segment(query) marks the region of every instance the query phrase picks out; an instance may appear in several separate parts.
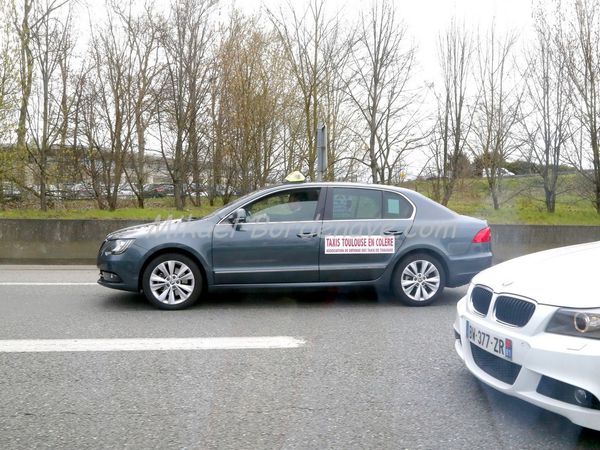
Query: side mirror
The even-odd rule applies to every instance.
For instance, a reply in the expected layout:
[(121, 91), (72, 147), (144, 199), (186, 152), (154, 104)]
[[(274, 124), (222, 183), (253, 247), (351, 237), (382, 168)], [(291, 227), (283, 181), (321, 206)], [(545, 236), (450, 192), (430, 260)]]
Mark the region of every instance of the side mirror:
[(247, 214), (246, 210), (243, 208), (239, 208), (233, 212), (229, 219), (232, 224), (246, 223)]

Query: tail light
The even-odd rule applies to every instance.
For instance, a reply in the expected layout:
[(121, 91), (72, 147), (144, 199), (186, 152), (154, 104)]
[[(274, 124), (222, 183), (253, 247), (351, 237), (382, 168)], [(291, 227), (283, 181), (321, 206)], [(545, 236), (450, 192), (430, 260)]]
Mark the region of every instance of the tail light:
[(491, 240), (491, 230), (490, 226), (480, 230), (475, 236), (472, 241), (474, 243), (489, 243)]

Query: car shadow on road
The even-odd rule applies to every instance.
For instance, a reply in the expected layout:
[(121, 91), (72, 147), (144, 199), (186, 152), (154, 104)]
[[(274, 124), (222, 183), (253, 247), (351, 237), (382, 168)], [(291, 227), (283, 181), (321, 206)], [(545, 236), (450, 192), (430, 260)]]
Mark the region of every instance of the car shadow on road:
[(115, 291), (106, 296), (101, 304), (100, 304), (103, 309), (121, 311), (125, 310), (130, 311), (146, 311), (153, 309), (142, 294), (127, 292), (121, 292)]
[(476, 380), (472, 381), (478, 385), (483, 397), (487, 399), (487, 408), (493, 411), (493, 415), (503, 416), (502, 423), (513, 431), (524, 427), (532, 434), (540, 433), (540, 439), (547, 433), (551, 433), (561, 429), (561, 446), (557, 441), (557, 448), (590, 449), (597, 449), (600, 442), (600, 432), (582, 428), (574, 424), (564, 417), (537, 407), (517, 398), (509, 396), (495, 390)]
[[(233, 289), (207, 293), (191, 310), (200, 309), (214, 309), (233, 308), (246, 309), (269, 308), (304, 308), (343, 307), (403, 307), (410, 308), (395, 298), (390, 293), (380, 292), (370, 287), (335, 288), (283, 290), (272, 289), (250, 290), (243, 290)], [(103, 304), (105, 308), (112, 310), (144, 311), (157, 309), (148, 303), (142, 294), (123, 292), (110, 293)], [(458, 289), (447, 289), (440, 298), (427, 308), (447, 307), (455, 304), (464, 294), (464, 290)]]

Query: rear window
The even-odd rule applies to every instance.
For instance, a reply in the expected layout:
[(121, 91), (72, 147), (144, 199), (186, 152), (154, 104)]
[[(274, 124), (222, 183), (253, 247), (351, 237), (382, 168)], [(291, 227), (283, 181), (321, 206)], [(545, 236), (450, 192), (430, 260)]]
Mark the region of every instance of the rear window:
[(381, 218), (381, 192), (376, 190), (366, 189), (338, 188), (334, 188), (332, 202), (332, 220), (339, 220), (376, 219)]
[(407, 219), (411, 217), (413, 212), (413, 206), (401, 195), (389, 192), (383, 192), (383, 217), (391, 219)]
[(347, 188), (336, 188), (332, 188), (332, 194), (328, 201), (327, 212), (328, 210), (327, 219), (332, 220), (364, 220), (391, 219), (408, 219), (412, 217), (414, 211), (414, 207), (404, 196), (392, 192), (382, 191), (375, 189)]

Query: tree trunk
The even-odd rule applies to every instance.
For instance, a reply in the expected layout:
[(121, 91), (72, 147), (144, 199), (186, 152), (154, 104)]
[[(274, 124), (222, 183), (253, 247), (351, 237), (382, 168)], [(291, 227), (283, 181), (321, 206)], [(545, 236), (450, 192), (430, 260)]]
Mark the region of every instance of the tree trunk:
[(176, 143), (175, 154), (174, 168), (173, 175), (174, 191), (175, 201), (175, 206), (178, 211), (182, 211), (185, 205), (185, 201), (182, 190), (183, 161), (183, 143), (182, 130), (178, 131), (178, 135)]
[(545, 192), (545, 200), (546, 208), (547, 212), (552, 213), (556, 212), (555, 211), (555, 192), (548, 188), (546, 187), (544, 188)]
[(448, 180), (443, 181), (444, 185), (444, 194), (441, 203), (442, 205), (447, 206), (451, 197), (453, 193), (455, 179), (453, 174), (452, 177)]
[(376, 154), (375, 150), (376, 140), (376, 120), (375, 111), (374, 109), (371, 118), (370, 130), (369, 145), (369, 153), (371, 173), (374, 185), (379, 182), (379, 173)]
[(592, 129), (591, 143), (593, 155), (594, 177), (594, 204), (597, 214), (600, 214), (600, 145), (598, 141), (598, 136), (596, 127)]
[(17, 131), (17, 152), (21, 154), (25, 151), (27, 110), (31, 92), (34, 60), (30, 47), (30, 43), (31, 31), (29, 25), (29, 14), (33, 5), (29, 0), (25, 0), (23, 7), (23, 18), (20, 31), (19, 29), (20, 48), (21, 56), (24, 60), (21, 69), (21, 98)]
[(135, 172), (136, 176), (136, 192), (138, 207), (142, 209), (145, 207), (144, 202), (143, 187), (145, 175), (145, 131), (142, 122), (141, 113), (138, 108), (136, 116), (136, 132), (138, 144), (138, 152), (136, 157), (137, 161), (133, 163), (137, 165)]
[(487, 181), (490, 194), (492, 198), (492, 202), (494, 210), (500, 210), (499, 190), (499, 186), (498, 179), (496, 176), (496, 172), (497, 168), (493, 165), (488, 168), (489, 172), (487, 175)]

